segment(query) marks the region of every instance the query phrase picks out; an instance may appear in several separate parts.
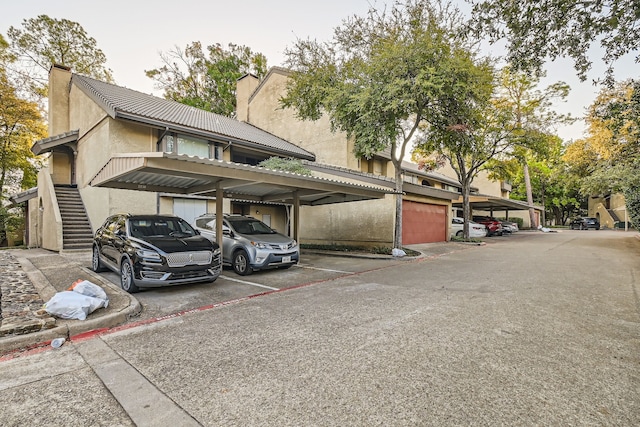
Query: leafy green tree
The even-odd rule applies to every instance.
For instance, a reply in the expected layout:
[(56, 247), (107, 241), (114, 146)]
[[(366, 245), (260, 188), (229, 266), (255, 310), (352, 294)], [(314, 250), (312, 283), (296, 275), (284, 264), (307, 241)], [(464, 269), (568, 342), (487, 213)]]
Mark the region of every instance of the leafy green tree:
[(2, 191), (2, 199), (6, 199), (5, 186), (10, 186), (14, 188), (27, 188), (35, 184), (38, 165), (30, 148), (34, 140), (46, 137), (46, 130), (44, 122), (39, 112), (37, 104), (22, 99), (18, 97), (16, 88), (12, 86), (4, 72), (0, 70), (0, 187)]
[[(355, 156), (369, 159), (377, 153), (388, 149), (395, 171), (395, 190), (402, 193), (402, 173), (401, 162), (407, 152), (410, 143), (423, 143), (427, 135), (425, 131), (434, 120), (440, 120), (444, 115), (440, 102), (446, 99), (461, 106), (467, 97), (479, 96), (478, 81), (483, 82), (487, 80), (483, 72), (487, 67), (475, 65), (473, 54), (458, 36), (457, 30), (461, 27), (461, 13), (450, 6), (427, 0), (408, 0), (404, 3), (397, 2), (387, 9), (379, 11), (372, 6), (366, 16), (354, 16), (346, 20), (336, 29), (332, 40), (322, 43), (315, 40), (297, 40), (293, 47), (286, 50), (287, 64), (292, 71), (286, 94), (281, 100), (282, 106), (294, 108), (299, 119), (317, 120), (324, 115), (328, 116), (333, 131), (341, 131), (354, 141)], [(402, 248), (402, 199), (396, 196), (394, 248)]]
[(259, 163), (258, 166), (274, 170), (284, 171), (304, 175), (312, 175), (312, 171), (304, 166), (300, 160), (292, 158), (282, 158), (273, 156)]
[(37, 173), (40, 166), (39, 160), (35, 158), (30, 148), (34, 140), (44, 138), (46, 134), (45, 124), (41, 117), (37, 104), (22, 99), (18, 97), (16, 88), (12, 86), (3, 69), (0, 69), (0, 187), (1, 191), (0, 200), (0, 242), (4, 241), (7, 232), (17, 230), (24, 219), (19, 212), (8, 208), (6, 201), (8, 194), (34, 186), (37, 178)]
[(193, 42), (183, 50), (177, 47), (167, 53), (161, 53), (160, 57), (163, 63), (161, 67), (145, 71), (146, 75), (155, 81), (157, 89), (164, 89), (164, 97), (179, 102), (226, 116), (234, 116), (236, 109), (236, 81), (245, 74), (251, 73), (262, 79), (266, 74), (267, 68), (267, 59), (262, 53), (255, 53), (248, 47), (233, 44), (229, 44), (228, 49), (219, 44), (209, 45), (204, 52), (200, 42)]
[[(491, 98), (493, 86), (492, 73), (485, 72), (467, 82), (469, 89), (477, 91), (473, 96), (468, 91), (466, 95), (445, 98), (440, 101), (442, 108), (439, 115), (429, 124), (426, 139), (415, 146), (412, 156), (421, 166), (424, 159), (434, 156), (447, 160), (455, 172), (462, 186), (464, 227), (463, 232), (465, 238), (469, 237), (468, 221), (471, 216), (470, 200), (471, 184), (479, 172), (489, 166), (495, 159), (511, 150), (514, 142), (511, 136), (514, 129), (509, 119), (510, 115)], [(480, 76), (484, 76), (484, 84), (478, 85), (482, 80)]]
[(551, 135), (551, 128), (560, 123), (569, 123), (574, 120), (568, 115), (562, 115), (555, 112), (552, 107), (554, 101), (566, 99), (570, 87), (563, 82), (554, 83), (542, 90), (538, 90), (539, 78), (528, 75), (523, 72), (515, 72), (509, 67), (505, 67), (501, 72), (498, 94), (498, 103), (511, 117), (509, 126), (513, 129), (514, 147), (510, 154), (521, 162), (523, 170), (523, 176), (527, 196), (526, 200), (529, 205), (530, 224), (535, 224), (536, 219), (533, 204), (533, 195), (531, 185), (531, 176), (528, 162), (533, 150), (533, 155), (544, 156), (548, 154), (554, 139)]
[(589, 109), (587, 117), (588, 131), (587, 137), (573, 143), (567, 149), (565, 159), (582, 178), (581, 191), (586, 195), (622, 192), (625, 196), (627, 207), (632, 223), (636, 228), (640, 227), (640, 213), (637, 193), (639, 185), (640, 167), (640, 82), (630, 80), (623, 82), (619, 82), (614, 86), (603, 89)]
[[(580, 180), (578, 176), (572, 173), (567, 164), (563, 161), (564, 147), (561, 139), (556, 136), (549, 135), (549, 148), (544, 155), (536, 155), (532, 152), (528, 153), (527, 163), (532, 173), (529, 186), (532, 190), (533, 202), (545, 207), (543, 223), (546, 223), (547, 213), (554, 218), (556, 224), (566, 224), (567, 219), (579, 213), (581, 206), (585, 200), (580, 193)], [(512, 158), (508, 161), (512, 166), (506, 176), (512, 184), (511, 197), (518, 200), (528, 200), (527, 187), (524, 178), (524, 173), (519, 159)], [(521, 166), (513, 168), (514, 164)], [(506, 175), (501, 175), (502, 179)]]
[(80, 24), (66, 19), (54, 19), (44, 14), (37, 17), (23, 20), (21, 28), (10, 26), (7, 32), (11, 51), (16, 60), (10, 68), (11, 77), (25, 86), (31, 94), (35, 94), (37, 100), (46, 96), (48, 83), (48, 74), (52, 63), (70, 67), (74, 72), (108, 82), (113, 81), (111, 70), (106, 67), (106, 56), (97, 46), (96, 40), (88, 35)]
[(594, 42), (599, 41), (604, 51), (603, 61), (608, 67), (607, 76), (612, 83), (613, 64), (621, 57), (630, 52), (637, 52), (640, 47), (640, 3), (636, 0), (605, 0), (599, 1), (565, 0), (544, 1), (534, 0), (472, 0), (472, 19), (469, 29), (476, 39), (486, 34), (493, 43), (506, 39), (509, 53), (507, 59), (517, 70), (542, 70), (545, 59), (552, 60), (567, 56), (572, 58), (579, 77), (584, 81), (593, 61), (588, 57), (588, 51)]

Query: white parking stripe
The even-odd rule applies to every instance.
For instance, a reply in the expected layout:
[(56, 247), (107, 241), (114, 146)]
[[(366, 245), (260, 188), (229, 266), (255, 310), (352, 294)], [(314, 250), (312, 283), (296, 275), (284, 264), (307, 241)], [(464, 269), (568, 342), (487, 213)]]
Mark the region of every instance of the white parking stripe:
[(281, 290), (278, 288), (271, 287), (264, 285), (262, 285), (257, 283), (245, 281), (224, 275), (219, 276), (224, 279), (240, 283), (258, 287), (265, 288), (271, 290), (276, 290), (274, 291)]
[(354, 273), (350, 271), (345, 271), (330, 269), (321, 268), (308, 266), (303, 264), (298, 264), (294, 266), (296, 266), (302, 268), (312, 269), (317, 270), (323, 271), (340, 273), (347, 274)]

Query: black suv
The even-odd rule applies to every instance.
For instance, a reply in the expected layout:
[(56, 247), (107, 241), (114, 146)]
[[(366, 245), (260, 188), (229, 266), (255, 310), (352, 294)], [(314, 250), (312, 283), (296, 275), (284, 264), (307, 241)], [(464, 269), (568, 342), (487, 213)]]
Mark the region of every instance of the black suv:
[(592, 228), (596, 230), (600, 230), (600, 224), (598, 219), (593, 217), (586, 217), (582, 218), (576, 218), (570, 222), (570, 229), (580, 229), (580, 230)]
[(109, 217), (95, 233), (93, 245), (92, 269), (97, 272), (101, 271), (106, 267), (120, 274), (122, 288), (129, 293), (137, 292), (142, 287), (153, 287), (215, 281), (221, 273), (221, 256), (219, 246), (202, 236), (183, 219), (172, 215), (142, 215), (118, 214)]

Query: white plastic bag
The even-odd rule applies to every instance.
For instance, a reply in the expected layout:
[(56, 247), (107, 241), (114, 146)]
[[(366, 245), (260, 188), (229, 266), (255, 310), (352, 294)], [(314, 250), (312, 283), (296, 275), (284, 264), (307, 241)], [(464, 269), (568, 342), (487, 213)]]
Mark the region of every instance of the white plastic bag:
[(107, 302), (104, 300), (85, 295), (72, 291), (63, 291), (55, 294), (44, 306), (45, 310), (52, 315), (65, 319), (72, 319), (85, 320), (87, 315), (99, 308), (106, 307)]
[(78, 280), (67, 290), (73, 291), (84, 295), (100, 299), (105, 301), (104, 307), (107, 307), (109, 301), (107, 296), (104, 290), (99, 286), (87, 280)]
[(402, 257), (406, 256), (406, 252), (404, 250), (396, 248), (393, 248), (392, 251), (392, 256), (397, 257)]

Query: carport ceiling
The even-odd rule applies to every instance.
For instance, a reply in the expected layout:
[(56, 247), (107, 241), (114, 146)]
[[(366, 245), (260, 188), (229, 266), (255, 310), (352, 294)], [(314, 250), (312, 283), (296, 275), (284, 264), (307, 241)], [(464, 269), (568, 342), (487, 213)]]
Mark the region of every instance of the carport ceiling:
[(380, 188), (273, 170), (248, 165), (167, 153), (152, 152), (119, 154), (111, 158), (89, 183), (93, 186), (190, 195), (215, 196), (218, 186), (222, 190), (225, 198), (248, 200), (249, 201), (294, 204), (297, 196), (300, 205), (318, 205), (383, 198), (386, 194), (393, 193), (388, 189)]

